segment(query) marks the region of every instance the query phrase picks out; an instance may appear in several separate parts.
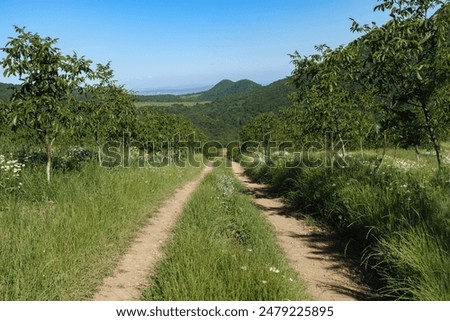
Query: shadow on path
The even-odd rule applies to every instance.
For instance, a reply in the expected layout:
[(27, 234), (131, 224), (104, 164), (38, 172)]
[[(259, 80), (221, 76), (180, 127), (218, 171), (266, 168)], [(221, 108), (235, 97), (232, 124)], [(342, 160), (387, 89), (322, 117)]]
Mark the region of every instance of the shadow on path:
[(310, 293), (315, 300), (325, 301), (342, 300), (380, 300), (373, 289), (364, 282), (365, 275), (362, 271), (359, 263), (361, 250), (358, 244), (346, 241), (334, 233), (323, 228), (309, 225), (301, 214), (289, 207), (282, 199), (271, 193), (269, 188), (262, 184), (253, 183), (239, 164), (233, 163), (233, 169), (235, 174), (247, 188), (247, 194), (252, 197), (255, 205), (263, 211), (269, 221), (274, 227), (277, 234), (278, 242), (285, 252), (288, 259), (301, 278), (307, 283)]

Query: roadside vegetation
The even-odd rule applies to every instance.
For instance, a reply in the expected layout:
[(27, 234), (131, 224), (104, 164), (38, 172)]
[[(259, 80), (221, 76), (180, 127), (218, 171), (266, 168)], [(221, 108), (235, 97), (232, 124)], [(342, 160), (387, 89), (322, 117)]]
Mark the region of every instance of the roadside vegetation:
[(16, 37), (11, 37), (3, 49), (5, 56), (0, 62), (6, 76), (17, 76), (21, 83), (8, 89), (0, 102), (0, 300), (81, 300), (91, 298), (97, 287), (110, 272), (137, 232), (157, 208), (159, 204), (179, 186), (199, 173), (201, 166), (184, 166), (180, 163), (194, 148), (193, 142), (205, 136), (183, 117), (159, 111), (139, 111), (134, 105), (134, 96), (115, 82), (110, 64), (93, 66), (93, 62), (75, 54), (65, 56), (56, 46), (57, 40), (30, 32), (24, 28), (15, 27)]
[(381, 282), (380, 294), (387, 298), (419, 300), (450, 300), (450, 272), (448, 268), (450, 261), (450, 173), (447, 169), (444, 174), (437, 174), (434, 167), (427, 165), (416, 166), (413, 162), (400, 158), (395, 162), (387, 161), (378, 169), (376, 159), (369, 156), (364, 158), (352, 157), (347, 158), (348, 167), (339, 167), (337, 163), (334, 168), (318, 167), (306, 162), (300, 167), (286, 168), (285, 164), (289, 165), (289, 161), (285, 158), (276, 165), (263, 163), (246, 170), (255, 179), (269, 184), (273, 192), (283, 196), (292, 206), (317, 224), (331, 227), (347, 240), (347, 246), (360, 251), (362, 267), (375, 272), (379, 275)]
[[(55, 172), (51, 186), (46, 183), (45, 175), (36, 173), (27, 163), (19, 170), (13, 186), (9, 183), (9, 188), (16, 188), (14, 192), (3, 189), (0, 192), (0, 300), (82, 300), (90, 298), (104, 277), (108, 275), (139, 229), (153, 213), (164, 198), (171, 194), (179, 185), (197, 175), (201, 169), (192, 167), (182, 168), (171, 166), (160, 168), (100, 168), (96, 162), (88, 161), (82, 165), (79, 171), (63, 172)], [(6, 171), (2, 164), (2, 175)]]
[[(333, 49), (325, 45), (318, 45), (316, 54), (305, 56), (295, 53), (292, 57), (295, 68), (290, 79), (296, 90), (291, 94), (292, 106), (278, 113), (262, 114), (243, 126), (240, 132), (241, 141), (255, 141), (261, 143), (243, 146), (243, 156), (234, 152), (231, 156), (243, 161), (251, 177), (270, 184), (274, 192), (282, 195), (296, 208), (319, 224), (325, 224), (340, 232), (348, 241), (348, 245), (356, 244), (359, 248), (362, 266), (376, 272), (381, 282), (380, 293), (393, 299), (420, 300), (450, 300), (450, 152), (448, 148), (450, 121), (449, 114), (450, 67), (449, 52), (450, 5), (447, 1), (380, 1), (375, 10), (389, 12), (391, 19), (384, 26), (358, 24), (355, 20), (351, 30), (362, 35), (348, 45)], [(279, 148), (272, 158), (267, 156)]]
[(210, 300), (215, 301), (228, 300), (245, 301), (266, 300), (270, 301), (293, 300), (305, 300), (309, 298), (302, 283), (298, 280), (295, 272), (289, 267), (276, 242), (274, 232), (260, 212), (252, 203), (249, 197), (243, 193), (244, 189), (234, 178), (229, 169), (219, 168), (207, 176), (186, 206), (174, 231), (174, 237), (165, 250), (165, 257), (157, 268), (148, 288), (143, 292), (142, 300), (182, 300), (195, 301)]

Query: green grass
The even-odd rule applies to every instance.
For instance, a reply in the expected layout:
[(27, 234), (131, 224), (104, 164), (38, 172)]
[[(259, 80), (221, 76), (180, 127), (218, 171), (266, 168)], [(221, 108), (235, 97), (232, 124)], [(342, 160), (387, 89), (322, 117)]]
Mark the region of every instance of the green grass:
[(168, 167), (153, 169), (126, 168), (106, 169), (89, 162), (79, 172), (55, 173), (52, 183), (48, 186), (45, 182), (44, 171), (40, 169), (36, 171), (26, 170), (23, 177), (23, 193), (14, 196), (0, 195), (0, 300), (83, 300), (91, 297), (104, 277), (109, 274), (137, 231), (165, 197), (172, 193), (177, 186), (197, 175), (201, 169)]
[(150, 287), (143, 292), (142, 300), (186, 300), (190, 301), (229, 300), (233, 301), (266, 300), (304, 300), (309, 298), (302, 283), (297, 279), (296, 275), (287, 264), (276, 242), (274, 232), (260, 212), (251, 202), (250, 198), (243, 193), (243, 187), (234, 180), (229, 170), (220, 168), (207, 176), (199, 188), (188, 203), (175, 229), (174, 238), (166, 248), (166, 256), (159, 266), (150, 281)]
[(387, 294), (402, 299), (406, 299), (415, 298), (425, 300), (450, 300), (450, 281), (449, 272), (450, 262), (450, 254), (444, 245), (447, 240), (443, 240), (437, 235), (431, 234), (428, 228), (419, 226), (406, 229), (392, 235), (387, 235), (379, 241), (372, 254), (376, 259), (384, 268), (380, 269), (382, 276), (386, 282), (386, 286), (383, 291)]

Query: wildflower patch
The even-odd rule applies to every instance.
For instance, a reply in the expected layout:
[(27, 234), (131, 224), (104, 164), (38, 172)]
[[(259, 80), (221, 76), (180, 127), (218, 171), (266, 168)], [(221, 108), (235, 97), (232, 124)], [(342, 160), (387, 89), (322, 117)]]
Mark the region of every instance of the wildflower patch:
[(2, 191), (10, 192), (16, 192), (21, 190), (23, 186), (23, 183), (21, 179), (21, 175), (22, 171), (26, 165), (13, 158), (11, 154), (9, 157), (3, 156), (5, 155), (0, 155), (0, 187)]

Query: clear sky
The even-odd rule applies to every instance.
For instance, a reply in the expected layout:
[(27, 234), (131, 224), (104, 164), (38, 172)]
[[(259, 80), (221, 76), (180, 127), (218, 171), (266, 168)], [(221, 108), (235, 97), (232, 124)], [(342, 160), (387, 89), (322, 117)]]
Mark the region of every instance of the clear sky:
[[(41, 35), (59, 39), (58, 46), (65, 55), (74, 52), (98, 63), (111, 61), (117, 80), (128, 88), (135, 90), (162, 88), (178, 88), (195, 87), (214, 84), (223, 79), (237, 80), (247, 78), (262, 84), (267, 84), (289, 75), (292, 70), (289, 54), (297, 50), (302, 54), (311, 54), (315, 45), (325, 43), (333, 47), (353, 40), (357, 36), (350, 32), (350, 16), (363, 23), (374, 21), (381, 23), (387, 20), (385, 14), (373, 13), (372, 9), (377, 4), (377, 0), (187, 0), (183, 1), (169, 0), (72, 0), (0, 0), (0, 48), (5, 45), (9, 37), (15, 35), (13, 25), (26, 26), (28, 31), (36, 32)], [(5, 79), (1, 74), (0, 82), (14, 82), (13, 79)], [(0, 51), (0, 58), (4, 57), (4, 53)]]

